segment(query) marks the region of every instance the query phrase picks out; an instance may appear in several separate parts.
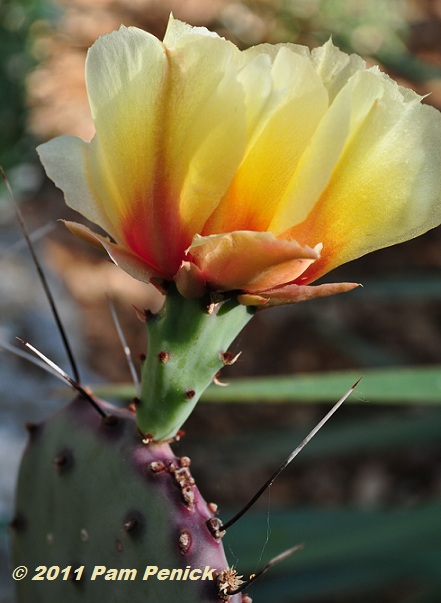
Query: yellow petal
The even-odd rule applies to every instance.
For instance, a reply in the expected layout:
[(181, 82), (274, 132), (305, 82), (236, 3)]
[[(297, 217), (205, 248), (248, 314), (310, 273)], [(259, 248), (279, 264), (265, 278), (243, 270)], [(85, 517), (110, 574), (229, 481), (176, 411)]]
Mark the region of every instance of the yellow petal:
[[(338, 265), (379, 248), (409, 239), (441, 223), (439, 192), (441, 172), (441, 119), (438, 112), (420, 104), (420, 97), (399, 87), (376, 69), (366, 70), (362, 58), (340, 52), (330, 42), (310, 52), (307, 48), (288, 44), (258, 46), (242, 53), (232, 44), (203, 28), (194, 28), (171, 18), (163, 43), (140, 29), (126, 28), (100, 38), (88, 53), (86, 80), (97, 134), (90, 144), (65, 136), (40, 147), (39, 152), (50, 176), (65, 192), (68, 204), (107, 231), (116, 243), (95, 235), (83, 235), (105, 247), (113, 259), (144, 280), (148, 274), (175, 281), (186, 296), (201, 295), (205, 286), (222, 291), (237, 289), (258, 296), (269, 289), (292, 287), (283, 294), (299, 297), (300, 288)], [(323, 252), (320, 256), (318, 243), (324, 243)]]
[(187, 259), (198, 267), (197, 279), (203, 279), (210, 290), (226, 291), (238, 289), (249, 292), (256, 292), (278, 286), (295, 280), (315, 261), (319, 258), (320, 250), (320, 244), (315, 250), (307, 246), (303, 247), (294, 241), (280, 241), (271, 233), (266, 232), (236, 231), (232, 233), (202, 237), (196, 235), (187, 253)]
[[(410, 239), (438, 225), (441, 220), (440, 186), (441, 176), (441, 117), (435, 109), (420, 104), (418, 95), (399, 88), (395, 83), (373, 70), (358, 73), (336, 98), (324, 120), (323, 128), (333, 130), (336, 123), (344, 124), (351, 115), (343, 146), (341, 137), (328, 138), (326, 146), (335, 163), (331, 171), (331, 161), (327, 162), (329, 178), (304, 221), (284, 233), (283, 237), (294, 238), (302, 244), (314, 244), (319, 241), (323, 243), (323, 252), (319, 261), (304, 276), (308, 283), (341, 264), (374, 250)], [(322, 151), (316, 145), (307, 158), (310, 163), (304, 170), (312, 174), (315, 169), (322, 179)]]
[[(102, 200), (113, 223), (118, 226), (118, 242), (124, 242), (130, 232), (132, 250), (146, 258), (153, 256), (156, 242), (150, 227), (156, 207), (160, 204), (165, 193), (158, 181), (157, 166), (160, 156), (158, 144), (162, 134), (161, 123), (163, 93), (166, 87), (168, 62), (164, 45), (153, 36), (139, 29), (122, 27), (119, 31), (100, 37), (89, 51), (86, 64), (86, 82), (96, 133), (89, 150), (89, 162), (91, 178), (98, 197)], [(133, 223), (137, 220), (137, 230), (133, 231)]]
[(162, 89), (167, 70), (167, 60), (163, 44), (146, 32), (133, 28), (122, 27), (119, 31), (108, 34), (98, 39), (88, 53), (86, 64), (86, 80), (92, 114), (97, 132), (90, 145), (73, 137), (61, 137), (39, 147), (39, 152), (47, 173), (64, 192), (69, 205), (100, 226), (118, 242), (124, 244), (133, 219), (133, 212), (137, 213), (138, 238), (145, 238), (141, 251), (144, 258), (153, 257), (148, 245), (154, 244), (147, 227), (149, 212), (153, 211), (153, 202), (156, 183), (155, 174), (157, 159), (157, 140), (161, 137), (160, 110)]
[[(282, 201), (274, 214), (269, 228), (277, 234), (284, 232), (287, 228), (303, 221), (314, 206), (323, 190), (328, 183), (337, 164), (340, 160), (345, 147), (365, 120), (382, 93), (381, 80), (377, 86), (376, 81), (370, 82), (363, 80), (362, 74), (357, 74), (343, 89), (325, 114), (316, 131), (311, 138), (310, 144), (303, 155), (296, 170), (293, 174)], [(360, 88), (360, 78), (366, 84)]]
[[(237, 73), (243, 61), (241, 53), (234, 45), (202, 28), (193, 28), (171, 19), (164, 44), (149, 34), (132, 27), (100, 37), (87, 54), (86, 80), (96, 135), (88, 147), (76, 140), (79, 152), (68, 158), (65, 152), (64, 167), (70, 162), (69, 169), (58, 170), (59, 164), (51, 171), (59, 186), (69, 192), (69, 204), (103, 226), (117, 242), (148, 262), (159, 265), (170, 279), (179, 267), (185, 250), (223, 196), (240, 162), (245, 147), (246, 125), (243, 88), (237, 79)], [(77, 174), (81, 175), (79, 188)]]
[[(305, 217), (329, 177), (329, 170), (334, 167), (335, 157), (328, 155), (329, 144), (341, 139), (340, 151), (348, 131), (351, 105), (339, 121), (332, 122), (315, 143), (321, 152), (320, 161), (321, 173), (302, 171), (303, 155), (308, 153), (311, 140), (331, 101), (352, 75), (365, 67), (364, 61), (356, 55), (349, 56), (338, 49), (330, 41), (323, 46), (310, 52), (306, 47), (290, 44), (270, 45), (266, 43), (243, 52), (246, 63), (239, 76), (245, 90), (248, 122), (248, 139), (246, 155), (226, 196), (205, 227), (203, 233), (226, 232), (236, 229), (268, 230), (282, 232)], [(302, 197), (302, 183), (311, 194), (305, 201)], [(297, 177), (296, 170), (303, 172)]]
[(205, 226), (202, 234), (247, 230), (266, 231), (296, 167), (328, 105), (327, 92), (310, 61), (284, 47), (279, 47), (278, 53), (252, 53), (250, 61), (244, 68), (240, 75), (246, 94), (247, 112), (249, 116), (247, 149), (243, 160), (229, 189), (221, 203)]
[(100, 194), (113, 199), (123, 223), (123, 237), (128, 246), (139, 255), (161, 265), (171, 275), (178, 269), (184, 251), (224, 193), (240, 161), (245, 141), (245, 128), (243, 92), (235, 76), (242, 57), (236, 47), (215, 35), (205, 35), (202, 31), (171, 20), (164, 45), (144, 32), (129, 27), (102, 39), (93, 47), (88, 60), (88, 87), (98, 134), (93, 143), (92, 171), (95, 176)]
[[(166, 109), (162, 126), (166, 180), (170, 187), (170, 195), (179, 206), (179, 219), (187, 237), (187, 247), (196, 232), (201, 232), (203, 225), (224, 194), (242, 158), (246, 140), (246, 116), (243, 90), (238, 78), (238, 73), (243, 61), (241, 53), (236, 46), (203, 28), (193, 28), (172, 18), (163, 41), (168, 48), (169, 70)], [(158, 228), (164, 226), (158, 223)]]

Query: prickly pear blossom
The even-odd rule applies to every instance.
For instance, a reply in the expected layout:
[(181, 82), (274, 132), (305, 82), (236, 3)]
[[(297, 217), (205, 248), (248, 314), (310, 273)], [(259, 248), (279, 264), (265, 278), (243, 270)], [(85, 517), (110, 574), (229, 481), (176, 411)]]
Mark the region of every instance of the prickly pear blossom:
[(89, 50), (86, 66), (86, 82), (96, 133), (90, 144), (71, 136), (59, 137), (39, 147), (39, 154), (49, 176), (64, 191), (67, 203), (110, 235), (111, 240), (76, 223), (68, 223), (70, 230), (105, 249), (116, 264), (140, 280), (174, 280), (183, 297), (199, 297), (207, 291), (235, 291), (241, 304), (285, 303), (350, 290), (356, 283), (309, 285), (333, 268), (372, 251), (413, 238), (441, 223), (441, 116), (435, 109), (421, 104), (419, 95), (398, 85), (376, 67), (368, 69), (360, 57), (341, 52), (329, 42), (312, 51), (294, 44), (262, 45), (243, 51), (215, 34), (170, 18), (164, 41), (131, 26), (101, 37)]

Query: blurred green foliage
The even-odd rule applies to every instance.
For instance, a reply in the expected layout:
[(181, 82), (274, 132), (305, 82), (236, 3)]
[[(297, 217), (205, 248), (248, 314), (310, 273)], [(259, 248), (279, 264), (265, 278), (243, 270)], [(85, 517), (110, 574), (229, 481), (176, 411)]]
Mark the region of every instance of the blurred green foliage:
[(295, 41), (308, 44), (323, 44), (331, 35), (335, 44), (347, 52), (355, 52), (365, 57), (370, 57), (376, 62), (380, 62), (388, 71), (416, 82), (424, 81), (430, 79), (441, 78), (441, 69), (424, 62), (410, 52), (407, 45), (411, 32), (409, 0), (283, 0), (280, 12), (276, 15), (277, 23), (272, 41)]
[[(241, 573), (253, 572), (270, 558), (294, 543), (305, 543), (305, 548), (271, 570), (267, 576), (248, 589), (255, 601), (276, 601), (280, 603), (314, 602), (319, 603), (341, 603), (350, 601), (358, 603), (399, 603), (439, 603), (441, 595), (441, 548), (439, 536), (441, 528), (441, 503), (436, 503), (405, 511), (366, 511), (354, 509), (301, 509), (268, 513), (256, 511), (245, 517), (236, 528), (236, 537), (228, 532), (225, 540), (240, 560)], [(271, 537), (262, 560), (259, 564), (257, 551), (261, 551), (267, 521), (271, 530)], [(291, 540), (286, 536), (291, 531)]]
[(49, 7), (41, 0), (0, 0), (0, 150), (0, 162), (6, 169), (10, 167), (24, 162), (32, 156), (34, 146), (30, 135), (26, 129), (26, 76), (35, 64), (31, 51), (32, 41), (32, 31), (41, 19), (47, 17), (50, 13)]
[(347, 50), (351, 50), (360, 54), (375, 55), (380, 51), (402, 52), (406, 49), (405, 40), (408, 29), (408, 24), (406, 18), (406, 10), (407, 0), (284, 0), (280, 17), (290, 33), (298, 36), (308, 34), (312, 35), (318, 42), (324, 43), (331, 34), (336, 44)]

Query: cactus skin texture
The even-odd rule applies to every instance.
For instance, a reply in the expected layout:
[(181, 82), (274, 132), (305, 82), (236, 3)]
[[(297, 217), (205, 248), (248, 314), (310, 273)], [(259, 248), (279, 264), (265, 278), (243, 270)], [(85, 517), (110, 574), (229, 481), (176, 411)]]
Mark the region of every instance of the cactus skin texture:
[[(239, 594), (221, 597), (216, 580), (158, 580), (155, 575), (143, 581), (146, 566), (156, 566), (160, 569), (212, 567), (222, 571), (228, 568), (222, 544), (211, 535), (205, 523), (214, 516), (194, 483), (189, 470), (189, 458), (176, 458), (168, 444), (143, 444), (132, 412), (100, 403), (109, 416), (105, 420), (83, 399), (78, 397), (46, 422), (29, 428), (30, 436), (21, 466), (17, 490), (15, 517), (10, 525), (14, 566), (25, 565), (30, 570), (26, 579), (15, 583), (18, 603), (103, 603), (217, 603), (224, 601), (239, 603), (249, 599)], [(43, 566), (60, 568), (85, 566), (81, 580), (63, 578), (61, 574), (54, 580), (32, 580), (36, 567)], [(106, 566), (107, 570), (138, 569), (135, 580), (104, 580), (104, 574), (91, 581), (94, 566)]]
[(149, 314), (146, 322), (148, 338), (147, 352), (142, 371), (142, 392), (136, 410), (138, 427), (143, 434), (151, 434), (155, 440), (163, 440), (174, 437), (191, 413), (200, 397), (204, 391), (224, 365), (229, 364), (228, 347), (254, 315), (254, 309), (240, 305), (234, 298), (228, 299), (220, 298), (216, 304), (208, 295), (203, 298), (191, 300), (184, 299), (178, 292), (173, 284), (169, 284), (164, 306), (158, 314)]

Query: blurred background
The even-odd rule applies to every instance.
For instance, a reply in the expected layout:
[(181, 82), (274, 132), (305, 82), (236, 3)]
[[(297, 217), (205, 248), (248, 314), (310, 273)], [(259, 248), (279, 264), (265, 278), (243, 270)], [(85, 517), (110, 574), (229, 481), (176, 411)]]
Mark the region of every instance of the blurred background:
[[(261, 402), (256, 392), (254, 403), (202, 402), (186, 426), (187, 436), (175, 451), (192, 457), (195, 476), (206, 498), (220, 504), (223, 519), (243, 505), (326, 411), (334, 393), (318, 377), (329, 371), (354, 370), (356, 374), (383, 368), (374, 401), (363, 381), (350, 402), (317, 437), (240, 524), (231, 529), (226, 548), (231, 562), (243, 573), (253, 572), (278, 552), (302, 541), (306, 549), (270, 572), (249, 591), (255, 601), (338, 603), (439, 603), (441, 597), (441, 407), (441, 333), (441, 238), (439, 228), (414, 241), (375, 253), (334, 271), (332, 281), (362, 281), (364, 288), (350, 294), (272, 310), (255, 317), (233, 348), (244, 351), (239, 362), (226, 373), (225, 380), (253, 376), (316, 375), (316, 391), (297, 403)], [(24, 213), (86, 383), (123, 383), (131, 381), (105, 296), (111, 295), (135, 358), (144, 351), (146, 338), (132, 306), (157, 308), (161, 301), (153, 288), (133, 281), (103, 256), (71, 236), (56, 220), (72, 217), (59, 192), (45, 177), (35, 154), (35, 145), (59, 134), (74, 134), (90, 140), (93, 132), (84, 84), (84, 63), (87, 50), (99, 35), (124, 25), (135, 25), (162, 37), (170, 11), (179, 19), (215, 30), (242, 48), (263, 42), (294, 42), (316, 47), (330, 38), (345, 51), (361, 54), (369, 64), (378, 63), (399, 82), (428, 97), (423, 101), (441, 109), (441, 0), (113, 0), (0, 0), (0, 159)], [(4, 350), (0, 358), (0, 602), (14, 603), (7, 550), (7, 525), (12, 515), (14, 486), (25, 439), (24, 421), (42, 421), (70, 396), (50, 375)], [(0, 341), (14, 345), (16, 335), (27, 340), (68, 370), (62, 345), (3, 184), (0, 188)], [(411, 401), (396, 366), (427, 370), (415, 386)], [(390, 396), (392, 378), (396, 395)]]

